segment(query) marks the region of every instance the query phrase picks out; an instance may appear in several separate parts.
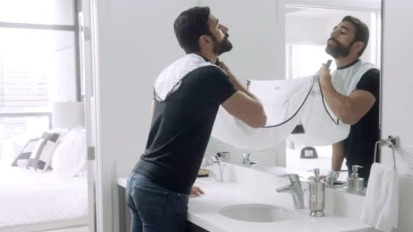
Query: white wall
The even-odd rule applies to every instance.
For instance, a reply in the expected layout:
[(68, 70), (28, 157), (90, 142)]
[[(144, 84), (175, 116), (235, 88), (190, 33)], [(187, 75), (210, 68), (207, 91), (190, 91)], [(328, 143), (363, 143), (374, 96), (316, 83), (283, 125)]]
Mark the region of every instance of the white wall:
[(237, 0), (237, 6), (234, 7), (234, 0), (222, 0), (218, 1), (210, 0), (200, 0), (198, 5), (205, 6), (210, 6), (212, 14), (219, 18), (220, 22), (229, 27), (229, 38), (234, 46), (232, 51), (223, 55), (221, 60), (226, 60), (229, 66), (239, 78), (246, 81), (248, 79), (282, 79), (284, 74), (284, 63), (278, 60), (278, 53), (284, 54), (284, 47), (279, 45), (285, 40), (278, 32), (280, 30), (279, 26), (283, 26), (283, 23), (278, 21), (277, 14), (277, 1), (259, 0), (252, 1), (248, 0)]
[(100, 126), (99, 145), (97, 157), (98, 171), (102, 173), (102, 177), (98, 182), (98, 188), (102, 193), (100, 199), (102, 206), (99, 217), (104, 223), (98, 231), (107, 232), (114, 232), (118, 230), (117, 214), (116, 161), (125, 164), (120, 166), (121, 172), (130, 173), (132, 167), (144, 150), (150, 123), (150, 103), (152, 99), (152, 85), (159, 72), (169, 63), (183, 54), (175, 38), (173, 31), (173, 21), (182, 10), (194, 5), (197, 1), (182, 1), (178, 0), (158, 1), (130, 0), (97, 0), (98, 24), (99, 76), (96, 84), (98, 89)]
[[(184, 54), (179, 46), (173, 33), (173, 22), (180, 12), (198, 4), (211, 6), (212, 13), (230, 28), (230, 38), (234, 45), (233, 51), (221, 57), (241, 79), (269, 79), (284, 73), (284, 53), (283, 38), (274, 33), (278, 22), (283, 26), (283, 21), (277, 20), (276, 7), (276, 1), (261, 0), (256, 2), (246, 0), (238, 1), (238, 8), (233, 7), (233, 1), (185, 1), (175, 0), (171, 1), (101, 0), (97, 1), (99, 77), (96, 84), (98, 89), (100, 129), (97, 153), (98, 172), (103, 174), (96, 182), (102, 196), (98, 197), (102, 205), (98, 213), (98, 217), (104, 224), (99, 231), (117, 231), (117, 206), (116, 175), (117, 171), (123, 176), (129, 173), (141, 154), (144, 150), (150, 123), (150, 103), (152, 99), (152, 86), (156, 77), (163, 68), (177, 58)], [(271, 157), (275, 165), (274, 151)], [(282, 58), (277, 58), (276, 54), (280, 54)]]
[[(382, 77), (383, 84), (382, 114), (382, 137), (386, 137), (389, 135), (396, 135), (400, 136), (400, 148), (396, 150), (396, 165), (401, 175), (400, 188), (400, 223), (398, 231), (403, 232), (413, 231), (413, 222), (412, 218), (413, 210), (413, 177), (407, 176), (408, 171), (407, 166), (409, 158), (406, 151), (410, 148), (410, 153), (413, 153), (413, 106), (411, 102), (413, 98), (413, 82), (411, 69), (413, 53), (413, 31), (412, 27), (406, 27), (406, 22), (413, 22), (413, 2), (404, 0), (393, 0), (389, 1), (384, 1), (384, 32), (383, 41), (384, 45), (383, 50)], [(390, 150), (385, 148), (382, 157), (382, 163), (391, 166), (393, 162)]]
[[(258, 79), (262, 80), (275, 79), (285, 79), (285, 59), (284, 36), (279, 36), (284, 34), (284, 23), (283, 14), (280, 14), (280, 8), (277, 1), (259, 0), (254, 1), (246, 0), (237, 0), (237, 7), (234, 7), (234, 0), (222, 0), (218, 1), (210, 0), (200, 0), (198, 5), (205, 6), (209, 6), (213, 15), (219, 18), (220, 22), (229, 27), (229, 38), (234, 46), (232, 51), (224, 54), (219, 59), (225, 61), (235, 75), (239, 78), (242, 83), (246, 83), (250, 79)], [(285, 166), (285, 144), (274, 144), (273, 148), (253, 152), (257, 154), (252, 157), (253, 161), (268, 165), (277, 165)], [(211, 138), (209, 145), (205, 154), (207, 156), (211, 155), (219, 151), (229, 151), (231, 154), (230, 161), (236, 163), (240, 163), (243, 152), (252, 152), (248, 149), (239, 149), (215, 139)]]

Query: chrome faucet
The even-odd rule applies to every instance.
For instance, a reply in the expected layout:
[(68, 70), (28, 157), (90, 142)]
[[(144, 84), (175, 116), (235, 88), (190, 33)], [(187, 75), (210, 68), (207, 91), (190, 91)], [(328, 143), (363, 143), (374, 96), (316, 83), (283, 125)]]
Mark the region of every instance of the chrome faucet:
[(329, 188), (336, 187), (341, 187), (345, 185), (345, 182), (338, 181), (338, 178), (341, 172), (349, 172), (346, 170), (340, 170), (336, 171), (334, 170), (330, 170), (326, 178), (326, 187), (331, 187)]
[(219, 156), (218, 155), (215, 155), (211, 156), (211, 158), (212, 163), (213, 163), (218, 165), (219, 173), (219, 178), (217, 178), (218, 183), (219, 182), (223, 182), (223, 167)]
[(297, 174), (285, 174), (287, 175), (282, 175), (282, 177), (288, 177), (291, 183), (289, 185), (277, 188), (276, 192), (283, 193), (281, 192), (286, 192), (291, 194), (293, 198), (294, 206), (297, 209), (302, 209), (304, 208), (303, 191), (301, 185), (301, 183)]
[(245, 153), (243, 153), (241, 162), (243, 165), (250, 166), (255, 164), (259, 164), (256, 162), (251, 161), (251, 159), (250, 159), (252, 154), (247, 152)]

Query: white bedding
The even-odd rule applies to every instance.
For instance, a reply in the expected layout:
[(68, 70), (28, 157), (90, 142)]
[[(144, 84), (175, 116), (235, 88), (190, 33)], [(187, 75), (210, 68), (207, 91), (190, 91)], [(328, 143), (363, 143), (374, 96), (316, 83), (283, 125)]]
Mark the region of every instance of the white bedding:
[(50, 171), (45, 172), (30, 170), (19, 167), (11, 167), (9, 163), (0, 162), (0, 231), (10, 231), (4, 229), (19, 225), (23, 225), (38, 224), (43, 222), (79, 219), (82, 221), (87, 221), (88, 204), (87, 183), (87, 176), (81, 177), (63, 178)]

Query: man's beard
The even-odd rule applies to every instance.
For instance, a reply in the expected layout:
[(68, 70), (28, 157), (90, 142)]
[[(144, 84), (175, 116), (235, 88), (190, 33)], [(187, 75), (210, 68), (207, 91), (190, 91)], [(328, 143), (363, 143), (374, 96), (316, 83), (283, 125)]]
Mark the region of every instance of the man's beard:
[(228, 35), (227, 33), (222, 41), (218, 41), (214, 35), (211, 36), (214, 42), (213, 50), (214, 54), (215, 54), (218, 56), (225, 52), (227, 52), (231, 50), (233, 46), (231, 42), (228, 39)]
[(342, 57), (347, 57), (349, 54), (351, 50), (351, 48), (354, 42), (354, 40), (351, 42), (349, 46), (345, 46), (338, 41), (333, 38), (328, 39), (331, 40), (335, 42), (336, 44), (335, 46), (330, 44), (327, 44), (325, 51), (334, 58), (336, 59)]

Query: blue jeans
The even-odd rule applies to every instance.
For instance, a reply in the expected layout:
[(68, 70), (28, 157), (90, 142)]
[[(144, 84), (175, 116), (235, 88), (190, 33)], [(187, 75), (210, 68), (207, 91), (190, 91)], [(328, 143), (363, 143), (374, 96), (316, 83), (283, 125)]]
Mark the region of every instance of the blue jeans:
[(126, 191), (126, 198), (131, 214), (131, 232), (184, 232), (186, 229), (186, 225), (189, 195), (174, 192), (156, 184), (147, 178), (137, 173), (132, 173), (128, 181)]

